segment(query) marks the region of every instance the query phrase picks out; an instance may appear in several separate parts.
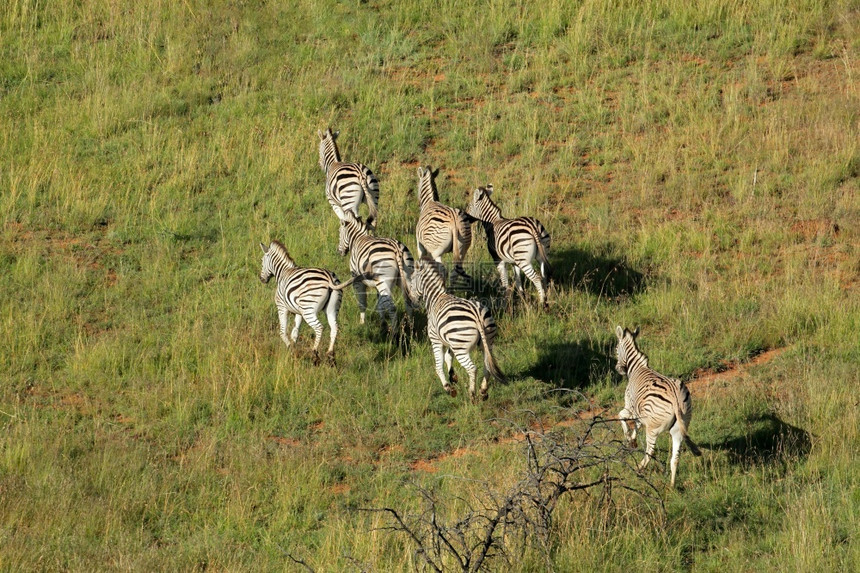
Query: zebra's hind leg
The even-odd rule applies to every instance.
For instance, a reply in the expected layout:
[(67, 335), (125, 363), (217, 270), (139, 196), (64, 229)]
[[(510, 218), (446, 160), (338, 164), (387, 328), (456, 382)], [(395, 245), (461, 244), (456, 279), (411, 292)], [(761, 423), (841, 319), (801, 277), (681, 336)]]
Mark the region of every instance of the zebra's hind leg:
[(621, 423), (624, 435), (629, 447), (633, 449), (637, 448), (638, 446), (636, 439), (636, 426), (629, 411), (625, 408), (619, 412), (618, 417)]
[(459, 382), (459, 380), (454, 370), (453, 365), (453, 356), (449, 349), (445, 349), (444, 354), (445, 369), (448, 374), (448, 379), (451, 384), (455, 384)]
[(520, 296), (524, 297), (524, 292), (522, 284), (521, 273), (522, 271), (518, 265), (513, 265), (515, 284), (516, 289), (520, 295)]
[(367, 303), (367, 286), (360, 280), (358, 280), (353, 283), (353, 288), (356, 296), (357, 302), (360, 312), (360, 324), (365, 324)]
[(642, 471), (647, 466), (653, 455), (658, 434), (657, 432), (652, 432), (646, 426), (646, 447), (645, 456), (638, 466), (639, 471)]
[(669, 431), (672, 438), (672, 450), (670, 456), (669, 463), (671, 470), (671, 486), (674, 487), (680, 450), (684, 437), (682, 433), (680, 425), (676, 422)]
[(538, 291), (539, 295), (540, 304), (546, 309), (548, 305), (547, 304), (545, 290), (540, 276), (532, 266), (530, 262), (523, 264), (517, 264), (518, 267), (534, 285)]
[(464, 352), (454, 354), (455, 356), (463, 368), (466, 369), (469, 375), (469, 390), (471, 401), (476, 402), (475, 388), (477, 368), (469, 355), (468, 351)]
[(500, 275), (500, 279), (503, 288), (506, 292), (510, 287), (506, 269), (505, 262), (500, 260), (497, 264), (497, 268)]
[[(321, 340), (323, 332), (323, 325), (312, 311), (307, 311), (304, 315), (304, 319), (314, 331), (315, 335), (315, 339), (313, 349), (313, 361), (314, 365), (319, 365), (320, 361), (318, 350)], [(299, 317), (297, 314), (297, 320)]]
[(443, 369), (443, 356), (446, 350), (440, 340), (431, 338), (431, 344), (434, 357), (435, 368), (437, 375), (442, 383), (444, 389), (451, 397), (455, 397), (458, 394), (456, 388), (446, 380), (445, 373)]
[(300, 325), (303, 317), (299, 314), (295, 314), (294, 327), (292, 331), (290, 336), (292, 343), (296, 343), (298, 335)]
[(383, 324), (383, 329), (387, 326), (385, 325), (386, 319), (383, 313), (387, 313), (388, 323), (387, 327), (389, 333), (394, 332), (397, 321), (397, 315), (396, 306), (394, 303), (391, 292), (391, 287), (387, 281), (378, 281), (376, 286), (378, 291), (377, 306), (377, 311)]
[(330, 343), (326, 355), (328, 363), (332, 366), (336, 365), (335, 360), (334, 347), (338, 332), (337, 316), (340, 308), (341, 300), (341, 291), (332, 290), (326, 310), (326, 314), (330, 329)]

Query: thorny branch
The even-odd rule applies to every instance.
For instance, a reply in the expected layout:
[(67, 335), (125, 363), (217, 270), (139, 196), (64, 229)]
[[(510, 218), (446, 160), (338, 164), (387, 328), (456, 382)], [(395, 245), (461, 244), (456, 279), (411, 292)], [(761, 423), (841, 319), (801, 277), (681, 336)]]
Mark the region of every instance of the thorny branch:
[(423, 504), (423, 511), (417, 515), (407, 515), (391, 507), (364, 510), (388, 514), (392, 525), (380, 528), (406, 535), (424, 569), (439, 572), (454, 570), (467, 572), (490, 571), (493, 559), (498, 558), (510, 562), (515, 551), (522, 551), (528, 546), (537, 547), (549, 562), (549, 534), (551, 530), (553, 513), (562, 497), (577, 492), (588, 493), (595, 488), (599, 489), (598, 506), (607, 509), (614, 505), (613, 484), (657, 506), (661, 514), (665, 515), (662, 498), (656, 487), (645, 478), (632, 472), (631, 452), (609, 427), (609, 423), (618, 421), (597, 417), (583, 421), (584, 429), (574, 440), (557, 432), (521, 429), (524, 440), (526, 460), (526, 475), (506, 492), (500, 492), (489, 483), (483, 483), (484, 494), (467, 499), (458, 496), (453, 500), (465, 506), (467, 510), (459, 517), (447, 520), (443, 508), (452, 498), (442, 499), (436, 492), (416, 485)]

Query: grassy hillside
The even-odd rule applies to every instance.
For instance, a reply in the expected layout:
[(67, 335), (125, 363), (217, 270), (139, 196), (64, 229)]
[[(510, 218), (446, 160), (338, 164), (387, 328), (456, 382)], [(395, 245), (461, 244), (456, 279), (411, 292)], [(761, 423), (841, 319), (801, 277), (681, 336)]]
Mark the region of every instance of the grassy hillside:
[[(581, 493), (560, 503), (543, 546), (516, 548), (513, 562), (489, 561), (490, 570), (856, 570), (860, 565), (860, 419), (857, 415), (860, 353), (860, 2), (759, 2), (559, 2), (331, 2), (129, 2), (12, 0), (0, 7), (0, 436), (0, 568), (7, 570), (414, 570), (424, 563), (407, 537), (387, 530), (387, 516), (358, 509), (391, 507), (410, 515), (422, 509), (421, 489), (435, 491), (452, 519), (489, 484), (502, 491), (525, 475), (527, 459), (515, 428), (560, 421), (572, 444), (594, 412), (610, 417), (622, 407), (624, 385), (613, 370), (614, 325), (641, 326), (640, 344), (655, 368), (688, 381), (695, 402), (691, 434), (706, 450), (701, 459), (682, 452), (677, 491), (655, 462), (647, 475), (664, 507), (616, 487), (611, 507)], [(336, 254), (338, 223), (325, 199), (315, 133), (329, 125), (339, 130), (342, 157), (369, 165), (381, 180), (379, 235), (397, 237), (414, 250), (416, 166), (439, 166), (442, 201), (463, 207), (475, 186), (492, 182), (504, 214), (537, 216), (552, 233), (555, 276), (548, 314), (532, 298), (505, 305), (480, 232), (468, 257), (499, 323), (497, 359), (511, 381), (490, 386), (490, 399), (477, 406), (441, 391), (425, 335), (382, 337), (375, 318), (362, 327), (353, 295), (344, 297), (336, 368), (312, 366), (307, 326), (295, 357), (278, 339), (272, 286), (259, 284), (260, 243), (280, 239), (301, 265), (327, 267), (347, 279), (348, 263)], [(621, 466), (623, 484), (641, 483)], [(613, 425), (599, 439), (620, 438)]]

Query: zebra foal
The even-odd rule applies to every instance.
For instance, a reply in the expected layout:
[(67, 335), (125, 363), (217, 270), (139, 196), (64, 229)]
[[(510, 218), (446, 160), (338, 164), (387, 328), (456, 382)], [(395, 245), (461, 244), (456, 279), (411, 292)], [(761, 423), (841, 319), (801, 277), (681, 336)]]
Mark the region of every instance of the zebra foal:
[[(550, 236), (544, 227), (537, 219), (530, 217), (521, 217), (514, 219), (506, 219), (501, 214), (501, 210), (492, 200), (493, 187), (491, 184), (475, 190), (467, 211), (468, 215), (481, 221), (486, 232), (489, 252), (498, 269), (503, 287), (507, 290), (509, 286), (506, 264), (513, 264), (517, 290), (523, 295), (521, 273), (525, 275), (537, 288), (541, 305), (547, 309), (545, 286), (549, 272), (548, 251), (550, 247)], [(540, 275), (535, 271), (532, 264), (535, 259), (540, 263)]]
[[(355, 278), (341, 284), (334, 274), (325, 269), (297, 267), (284, 245), (277, 241), (272, 241), (268, 248), (263, 243), (259, 243), (263, 252), (262, 265), (259, 278), (265, 285), (274, 276), (277, 280), (275, 299), (280, 325), (280, 336), (288, 348), (296, 342), (302, 318), (315, 331), (315, 341), (313, 349), (314, 364), (318, 365), (320, 361), (318, 351), (323, 331), (322, 323), (317, 319), (317, 315), (324, 307), (330, 328), (330, 343), (326, 355), (330, 363), (334, 365), (334, 346), (338, 331), (337, 316), (341, 304), (342, 290), (354, 282)], [(287, 325), (290, 313), (295, 315), (295, 324), (290, 337), (287, 336)]]
[(417, 269), (412, 278), (412, 287), (417, 298), (423, 300), (428, 316), (428, 336), (433, 350), (436, 372), (445, 390), (453, 397), (458, 393), (454, 385), (458, 380), (453, 368), (452, 354), (469, 374), (469, 390), (472, 401), (476, 401), (475, 388), (477, 368), (470, 356), (471, 350), (481, 343), (484, 356), (484, 370), (480, 391), (480, 398), (485, 401), (488, 396), (488, 375), (502, 382), (506, 379), (494, 360), (491, 349), (496, 335), (496, 324), (488, 309), (478, 302), (457, 297), (445, 292), (444, 281), (434, 261), (419, 260)]
[(326, 179), (325, 186), (326, 197), (338, 218), (342, 220), (346, 211), (350, 211), (359, 217), (359, 207), (362, 201), (366, 202), (368, 210), (367, 224), (375, 229), (379, 196), (379, 183), (376, 177), (369, 168), (362, 164), (342, 162), (336, 141), (340, 131), (334, 132), (329, 128), (324, 131), (318, 131), (319, 141), (319, 164), (325, 174)]
[(646, 447), (645, 456), (639, 465), (639, 470), (644, 469), (653, 455), (657, 436), (668, 430), (672, 438), (672, 449), (669, 461), (671, 469), (671, 484), (674, 488), (681, 443), (685, 442), (693, 455), (700, 456), (701, 452), (687, 434), (692, 414), (692, 402), (689, 390), (682, 381), (665, 376), (648, 367), (648, 357), (637, 348), (636, 341), (640, 329), (632, 331), (617, 325), (616, 334), (618, 339), (616, 372), (629, 378), (625, 394), (625, 405), (619, 414), (625, 437), (632, 448), (637, 447), (636, 436), (638, 427), (644, 424), (646, 431)]
[(435, 179), (439, 169), (433, 170), (429, 167), (418, 167), (418, 193), (420, 212), (416, 230), (416, 240), (419, 259), (429, 256), (438, 263), (441, 263), (441, 255), (452, 251), (455, 272), (465, 278), (469, 278), (463, 269), (462, 261), (472, 242), (471, 224), (473, 219), (462, 211), (439, 202)]
[(381, 319), (386, 322), (382, 312), (387, 311), (390, 329), (395, 326), (397, 317), (395, 305), (392, 298), (392, 290), (395, 284), (399, 285), (406, 301), (407, 313), (411, 318), (412, 312), (412, 298), (409, 284), (414, 268), (414, 260), (407, 247), (395, 239), (372, 237), (370, 228), (350, 211), (346, 211), (341, 221), (339, 238), (338, 253), (343, 256), (350, 255), (349, 264), (354, 279), (361, 278), (353, 283), (359, 307), (361, 324), (365, 323), (367, 300), (366, 286), (374, 287), (378, 292), (377, 309)]

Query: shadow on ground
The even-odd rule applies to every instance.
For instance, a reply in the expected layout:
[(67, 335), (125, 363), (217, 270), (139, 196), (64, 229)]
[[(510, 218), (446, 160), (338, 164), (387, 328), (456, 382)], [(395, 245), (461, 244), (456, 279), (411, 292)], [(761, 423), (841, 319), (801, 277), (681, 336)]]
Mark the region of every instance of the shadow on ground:
[(645, 275), (641, 272), (631, 268), (625, 260), (597, 255), (575, 248), (568, 248), (549, 252), (552, 266), (552, 277), (557, 286), (570, 286), (584, 290), (594, 295), (614, 299), (635, 295), (644, 290), (646, 283)]
[(580, 390), (585, 388), (595, 381), (604, 379), (613, 368), (612, 342), (608, 340), (603, 343), (593, 341), (571, 342), (553, 342), (542, 345), (536, 362), (526, 370), (517, 375), (523, 377), (528, 376), (549, 383), (558, 388)]
[(702, 447), (714, 450), (721, 450), (727, 452), (731, 463), (745, 466), (780, 463), (784, 463), (791, 459), (805, 459), (811, 450), (811, 435), (801, 428), (785, 423), (772, 413), (749, 416), (745, 422), (746, 435), (729, 437), (724, 440), (711, 443), (699, 443)]

